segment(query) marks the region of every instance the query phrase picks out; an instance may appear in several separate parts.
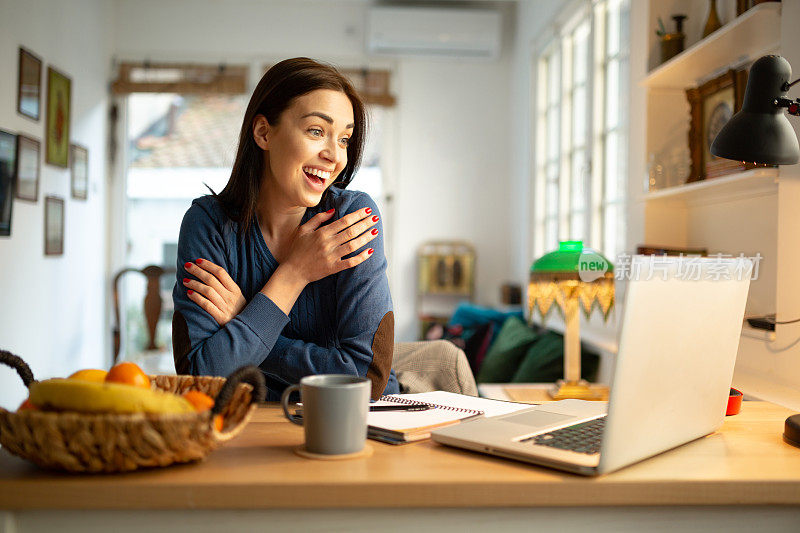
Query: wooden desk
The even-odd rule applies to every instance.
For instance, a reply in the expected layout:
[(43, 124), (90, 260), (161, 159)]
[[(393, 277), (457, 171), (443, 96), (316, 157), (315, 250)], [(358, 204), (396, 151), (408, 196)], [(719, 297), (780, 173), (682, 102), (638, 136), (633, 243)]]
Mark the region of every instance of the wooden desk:
[[(422, 526), (464, 528), (490, 520), (493, 527), (516, 527), (537, 519), (539, 525), (565, 526), (565, 519), (578, 528), (584, 523), (597, 529), (600, 514), (616, 529), (626, 519), (635, 525), (645, 511), (648, 520), (675, 528), (683, 516), (689, 525), (707, 523), (733, 531), (748, 524), (764, 529), (765, 520), (779, 528), (800, 519), (800, 450), (781, 441), (782, 426), (789, 410), (764, 402), (745, 402), (741, 414), (727, 419), (721, 431), (615, 473), (594, 480), (516, 462), (441, 446), (429, 441), (397, 447), (372, 441), (373, 457), (347, 461), (316, 461), (299, 458), (292, 450), (303, 442), (302, 428), (286, 422), (276, 406), (261, 408), (241, 435), (209, 456), (205, 462), (121, 475), (77, 476), (47, 472), (0, 450), (0, 511), (0, 532), (11, 533), (38, 527), (64, 530), (64, 524), (74, 524), (78, 531), (103, 531), (112, 519), (115, 531), (132, 531), (154, 520), (170, 524), (170, 530), (193, 529), (217, 519), (234, 519), (243, 529), (251, 519), (253, 524), (298, 525), (297, 520), (308, 521), (308, 526), (341, 523), (348, 530), (375, 530), (375, 520), (401, 523), (404, 531), (418, 520)], [(740, 506), (737, 512), (695, 506)], [(570, 510), (568, 517), (552, 508), (565, 506), (583, 508)], [(261, 510), (250, 514), (231, 510)], [(613, 506), (607, 511), (588, 507)], [(624, 509), (651, 505), (652, 509)], [(436, 508), (449, 508), (445, 515)]]

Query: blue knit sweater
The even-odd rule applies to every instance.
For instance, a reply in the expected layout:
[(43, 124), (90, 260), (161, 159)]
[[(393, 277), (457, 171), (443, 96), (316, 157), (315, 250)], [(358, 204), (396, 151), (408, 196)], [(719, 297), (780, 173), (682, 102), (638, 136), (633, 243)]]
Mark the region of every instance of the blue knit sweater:
[[(372, 383), (372, 397), (399, 392), (399, 386), (391, 366), (394, 328), (392, 305), (386, 273), (387, 263), (384, 252), (382, 220), (376, 224), (380, 234), (355, 254), (368, 247), (374, 248), (374, 253), (363, 263), (307, 285), (301, 293), (288, 316), (267, 297), (259, 292), (279, 265), (263, 239), (257, 220), (246, 230), (243, 241), (238, 234), (238, 224), (227, 217), (215, 197), (205, 196), (195, 200), (183, 218), (178, 245), (177, 282), (174, 289), (173, 348), (178, 371), (201, 375), (226, 376), (242, 365), (258, 365), (266, 375), (269, 391), (268, 400), (277, 400), (283, 389), (306, 375), (338, 373), (368, 377)], [(182, 279), (191, 276), (182, 266), (199, 258), (207, 259), (224, 268), (239, 287), (248, 303), (238, 315), (222, 327), (206, 312), (188, 298)], [(301, 223), (305, 223), (316, 214), (332, 207), (337, 209), (331, 221), (368, 206), (378, 215), (378, 207), (366, 193), (332, 188), (320, 205), (307, 209)]]

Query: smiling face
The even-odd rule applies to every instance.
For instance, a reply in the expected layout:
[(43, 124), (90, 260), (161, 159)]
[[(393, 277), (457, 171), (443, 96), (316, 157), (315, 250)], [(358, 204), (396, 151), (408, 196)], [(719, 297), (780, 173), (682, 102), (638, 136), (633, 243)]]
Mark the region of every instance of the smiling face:
[(263, 116), (256, 117), (253, 130), (254, 140), (265, 152), (265, 176), (261, 186), (268, 187), (271, 195), (285, 205), (311, 207), (318, 204), (324, 191), (331, 185), (347, 163), (347, 147), (354, 128), (354, 115), (352, 103), (344, 93), (332, 90), (320, 89), (297, 97), (281, 115), (277, 124), (270, 125)]

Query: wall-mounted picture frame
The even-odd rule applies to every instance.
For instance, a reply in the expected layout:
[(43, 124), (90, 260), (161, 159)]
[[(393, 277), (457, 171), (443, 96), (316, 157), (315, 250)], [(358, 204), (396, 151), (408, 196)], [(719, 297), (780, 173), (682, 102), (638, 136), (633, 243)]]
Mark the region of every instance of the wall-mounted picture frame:
[(17, 135), (0, 129), (0, 236), (11, 236), (12, 213), (14, 194), (17, 150), (16, 147), (17, 139)]
[(45, 163), (64, 168), (68, 168), (69, 154), (71, 95), (71, 79), (52, 67), (48, 67), (47, 106), (45, 150)]
[(39, 121), (40, 115), (41, 87), (42, 67), (42, 60), (30, 51), (20, 47), (19, 52), (18, 87), (17, 110), (19, 114), (35, 121)]
[(710, 153), (711, 143), (724, 125), (741, 107), (747, 82), (747, 70), (731, 70), (695, 88), (686, 89), (686, 94), (691, 110), (691, 121), (689, 135), (689, 147), (691, 155), (691, 170), (687, 182), (699, 181), (704, 179), (742, 170), (742, 164), (717, 157)]
[(63, 255), (64, 245), (64, 202), (63, 198), (52, 196), (45, 196), (44, 250), (45, 256), (52, 256)]
[(70, 163), (71, 171), (71, 195), (73, 199), (86, 200), (88, 197), (88, 152), (87, 148), (72, 144), (71, 149)]
[(34, 203), (38, 201), (38, 195), (40, 176), (40, 155), (41, 149), (39, 140), (20, 134), (17, 141), (16, 172), (16, 198)]

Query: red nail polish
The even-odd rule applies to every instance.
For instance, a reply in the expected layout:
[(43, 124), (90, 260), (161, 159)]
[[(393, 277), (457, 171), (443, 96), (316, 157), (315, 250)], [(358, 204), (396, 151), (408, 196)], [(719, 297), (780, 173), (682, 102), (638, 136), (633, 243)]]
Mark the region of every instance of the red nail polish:
[(371, 233), (373, 234), (371, 235), (376, 235), (380, 232), (379, 231), (378, 229), (373, 229)]
[(201, 264), (203, 261), (202, 259), (198, 258), (196, 261), (197, 264)]
[(191, 262), (187, 262), (187, 264), (186, 262), (184, 266), (185, 268), (186, 269), (190, 269), (188, 268), (192, 267), (192, 263)]
[(188, 290), (187, 293), (189, 295), (191, 295), (195, 292), (192, 290)]
[(371, 208), (367, 208), (365, 211), (366, 214), (370, 214), (372, 212)]
[(327, 211), (326, 210), (326, 214), (331, 214), (333, 213), (335, 209), (331, 208), (333, 209), (331, 209)]
[(183, 283), (189, 283), (190, 280), (187, 278), (183, 278)]
[(377, 222), (379, 219), (379, 217), (377, 216), (373, 216), (372, 219), (373, 222)]
[(368, 251), (368, 255), (371, 255), (374, 251), (374, 249), (370, 248)]

